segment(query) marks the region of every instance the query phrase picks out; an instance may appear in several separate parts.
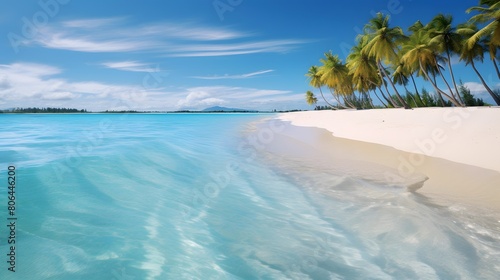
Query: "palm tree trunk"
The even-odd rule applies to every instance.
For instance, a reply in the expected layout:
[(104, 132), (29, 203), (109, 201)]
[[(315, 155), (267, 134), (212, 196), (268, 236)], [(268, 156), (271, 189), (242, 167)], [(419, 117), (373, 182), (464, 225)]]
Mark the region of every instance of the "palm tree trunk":
[(423, 104), (423, 102), (420, 95), (418, 90), (414, 79), (413, 74), (410, 74), (410, 76), (412, 80), (416, 93), (417, 99), (419, 100), (420, 104)]
[[(441, 94), (445, 96), (455, 105), (460, 107), (461, 105), (455, 102), (454, 98), (453, 98), (438, 88), (435, 82), (436, 81), (431, 80), (426, 71), (424, 71), (424, 69), (420, 60), (419, 59), (419, 63), (421, 70), (427, 78), (431, 83), (436, 91), (439, 93), (437, 94)], [(443, 103), (443, 107), (444, 107), (444, 103), (442, 99), (441, 102)]]
[(451, 99), (452, 97), (456, 103), (460, 104), (461, 107), (464, 107), (463, 102), (461, 102), (457, 100), (455, 95), (449, 84), (446, 79), (439, 66), (437, 63), (436, 59), (435, 61), (436, 65), (437, 65), (437, 69), (442, 79), (445, 83), (449, 90), (451, 95), (450, 94)]
[(386, 76), (389, 81), (389, 82), (394, 90), (396, 95), (398, 99), (404, 107), (406, 109), (411, 109), (410, 105), (409, 107), (408, 105), (400, 95), (398, 91), (395, 86), (395, 85), (390, 78), (381, 64), (381, 63), (379, 60), (378, 63), (379, 71), (382, 71), (384, 76)]
[(322, 92), (321, 87), (319, 87), (320, 93), (323, 99), (332, 109), (336, 110), (336, 108), (331, 104), (327, 101)]
[[(445, 103), (441, 93), (439, 89), (438, 88), (437, 93), (438, 97), (441, 104), (441, 107), (445, 107)], [(437, 86), (437, 82), (436, 75), (437, 74), (433, 73), (433, 78), (434, 84), (436, 84)]]
[[(389, 97), (388, 97), (384, 94), (384, 90), (383, 92), (381, 85), (380, 87), (378, 87), (384, 99), (386, 100), (387, 104), (392, 105), (392, 107), (397, 108), (398, 108), (398, 107), (397, 103), (393, 100), (389, 93), (388, 92)], [(388, 91), (387, 87), (384, 82), (384, 86), (386, 90), (387, 91)]]
[(414, 103), (417, 108), (419, 107), (415, 98), (413, 94), (407, 89), (406, 85), (404, 85), (404, 87), (406, 91), (406, 96), (409, 96)]
[(350, 99), (350, 97), (345, 94), (342, 95), (345, 105), (346, 104), (353, 109), (357, 109), (357, 106), (355, 104), (354, 105)]
[(450, 54), (449, 49), (446, 49), (447, 54), (448, 58), (448, 65), (450, 72), (450, 73), (455, 90), (456, 96), (458, 96), (458, 100), (461, 104), (465, 104), (464, 103), (459, 93), (459, 92), (455, 79), (453, 70), (451, 64), (451, 58)]
[(484, 80), (482, 76), (477, 69), (473, 60), (471, 60), (471, 65), (478, 76), (486, 89), (488, 92), (492, 97), (497, 104), (498, 105), (500, 105), (500, 97), (495, 93), (489, 87)]
[(349, 109), (349, 107), (345, 106), (340, 100), (338, 96), (335, 92), (331, 91), (331, 93), (336, 100), (338, 104), (338, 106), (344, 109)]
[[(382, 99), (377, 95), (379, 94), (377, 94), (375, 89), (373, 89), (373, 91), (375, 95), (381, 103), (385, 108), (388, 108), (388, 105), (382, 101)], [(378, 87), (378, 88), (382, 94), (383, 96), (383, 93), (380, 87)]]
[[(386, 97), (382, 90), (381, 91), (383, 96), (389, 104), (390, 104), (395, 108), (399, 108), (400, 106), (393, 100), (392, 96), (391, 96), (384, 78), (379, 67), (379, 76), (384, 87), (389, 97)], [(378, 64), (377, 65), (378, 67)]]
[(370, 107), (369, 101), (367, 96), (366, 93), (362, 92), (359, 93), (361, 99), (360, 100), (361, 104), (361, 108), (364, 109), (366, 109)]
[(370, 95), (369, 91), (366, 93), (365, 93), (367, 96), (368, 101), (370, 105), (370, 107), (371, 109), (375, 108), (373, 101), (373, 100)]
[(500, 79), (500, 73), (499, 68), (496, 62), (496, 58), (492, 58), (492, 61), (494, 66), (497, 73), (498, 78)]

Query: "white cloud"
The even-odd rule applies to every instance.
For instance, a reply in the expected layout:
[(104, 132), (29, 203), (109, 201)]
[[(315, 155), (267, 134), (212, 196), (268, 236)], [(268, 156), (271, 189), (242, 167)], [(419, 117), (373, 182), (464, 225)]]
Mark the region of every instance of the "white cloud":
[(209, 27), (201, 26), (191, 23), (171, 23), (167, 22), (157, 23), (152, 23), (136, 26), (130, 26), (124, 18), (100, 18), (96, 19), (83, 19), (51, 24), (38, 29), (36, 35), (28, 44), (37, 44), (46, 48), (85, 52), (156, 52), (166, 56), (187, 57), (220, 56), (260, 53), (281, 52), (289, 51), (306, 42), (302, 40), (260, 40), (250, 39), (252, 34), (219, 27)]
[(305, 41), (295, 40), (272, 40), (270, 41), (246, 42), (242, 43), (220, 44), (196, 44), (173, 48), (171, 53), (167, 56), (182, 57), (199, 57), (222, 56), (241, 55), (259, 53), (276, 53), (289, 51), (301, 44), (305, 43)]
[(79, 96), (75, 94), (70, 92), (54, 92), (43, 95), (41, 98), (47, 100), (67, 100), (75, 98)]
[(15, 107), (52, 107), (52, 106), (85, 108), (92, 110), (104, 110), (116, 103), (127, 103), (131, 106), (146, 107), (153, 107), (158, 100), (151, 99), (151, 103), (148, 103), (148, 97), (154, 93), (155, 89), (147, 90), (139, 86), (106, 84), (93, 81), (73, 82), (69, 82), (56, 76), (62, 72), (60, 69), (48, 65), (24, 63), (16, 63), (8, 65), (0, 65), (0, 77), (3, 77), (2, 83), (9, 86), (0, 87), (0, 98), (4, 101), (2, 106)]
[(143, 34), (182, 39), (186, 40), (201, 41), (230, 40), (249, 36), (247, 34), (223, 28), (203, 27), (196, 26), (192, 24), (184, 24), (161, 23), (157, 24), (152, 24), (143, 26), (136, 29)]
[(177, 102), (177, 107), (181, 109), (200, 109), (216, 105), (222, 105), (228, 102), (223, 99), (211, 96), (214, 95), (208, 90), (201, 88), (188, 89), (188, 93), (186, 97), (182, 99)]
[(122, 61), (118, 62), (107, 62), (100, 64), (108, 68), (125, 71), (140, 72), (152, 72), (156, 69), (155, 68), (150, 66), (149, 64), (137, 62), (138, 61)]
[(193, 78), (209, 80), (229, 79), (244, 79), (249, 78), (268, 73), (275, 71), (273, 70), (261, 70), (263, 71), (259, 71), (245, 74), (237, 75), (226, 75), (228, 74), (221, 76), (194, 76)]
[(288, 91), (250, 88), (219, 86), (209, 86), (205, 87), (197, 87), (189, 88), (182, 94), (186, 96), (177, 103), (177, 109), (188, 109), (197, 110), (204, 109), (207, 107), (217, 105), (223, 105), (235, 108), (263, 110), (267, 110), (279, 106), (283, 107), (289, 102), (294, 102), (298, 100), (303, 100), (303, 94), (293, 94)]
[(452, 66), (457, 65), (462, 63), (464, 63), (460, 61), (460, 56), (453, 54), (451, 55), (451, 59), (450, 61)]
[(36, 42), (47, 48), (59, 49), (83, 52), (127, 52), (148, 49), (153, 45), (153, 42), (134, 40), (127, 38), (110, 39), (98, 38), (94, 38), (91, 36), (86, 36), (70, 35), (66, 33), (60, 33), (48, 31), (38, 35), (36, 41)]
[[(47, 65), (24, 63), (16, 63), (8, 65), (0, 65), (0, 77), (2, 77), (0, 91), (1, 109), (16, 107), (61, 107), (83, 109), (97, 111), (113, 109), (120, 110), (157, 110), (161, 111), (185, 109), (199, 110), (216, 105), (237, 108), (263, 110), (300, 108), (304, 103), (302, 93), (297, 94), (284, 90), (221, 86), (210, 86), (179, 89), (173, 88), (149, 88), (139, 85), (130, 85), (110, 84), (93, 81), (86, 81), (72, 82), (58, 77), (63, 74), (61, 69)], [(245, 74), (251, 75), (259, 72)], [(151, 72), (144, 75), (151, 75)]]
[[(489, 96), (489, 94), (486, 89), (482, 83), (472, 82), (465, 82), (464, 85), (465, 86), (470, 90), (471, 94), (476, 95), (485, 95)], [(490, 84), (487, 85), (493, 90), (499, 87), (500, 87), (500, 83), (498, 83), (494, 85)]]

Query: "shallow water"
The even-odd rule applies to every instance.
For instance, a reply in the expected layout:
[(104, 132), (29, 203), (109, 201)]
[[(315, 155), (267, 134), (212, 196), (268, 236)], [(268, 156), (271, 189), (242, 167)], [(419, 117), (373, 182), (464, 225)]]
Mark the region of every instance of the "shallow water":
[[(282, 127), (275, 122), (257, 128), (250, 124), (270, 116), (246, 114), (96, 115), (0, 115), (0, 180), (6, 182), (6, 168), (13, 163), (17, 172), (17, 196), (16, 273), (9, 272), (5, 261), (0, 262), (0, 279), (495, 279), (500, 273), (500, 222), (488, 211), (471, 212), (469, 208), (457, 204), (443, 205), (429, 198), (326, 170), (308, 169), (303, 163), (283, 158), (269, 162), (259, 151), (274, 139), (274, 133)], [(0, 209), (7, 208), (7, 190), (0, 190)], [(0, 243), (0, 255), (7, 256), (8, 247), (4, 238)], [(7, 224), (7, 210), (0, 210), (0, 221)], [(4, 226), (0, 234), (7, 235)]]

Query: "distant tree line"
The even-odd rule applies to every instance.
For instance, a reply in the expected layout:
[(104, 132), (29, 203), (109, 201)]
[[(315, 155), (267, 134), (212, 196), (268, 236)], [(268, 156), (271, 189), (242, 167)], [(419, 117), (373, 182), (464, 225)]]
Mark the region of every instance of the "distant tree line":
[[(404, 101), (408, 104), (413, 108), (418, 107), (452, 107), (453, 103), (449, 100), (445, 100), (440, 98), (438, 94), (432, 94), (423, 87), (419, 95), (408, 92), (403, 97)], [(458, 88), (460, 96), (463, 101), (465, 106), (491, 106), (491, 104), (486, 104), (482, 98), (475, 98), (468, 87), (461, 83)], [(355, 105), (357, 109), (361, 108), (363, 109), (372, 108), (384, 108), (381, 106), (370, 106), (363, 102), (363, 100), (355, 98), (351, 98), (351, 104)], [(329, 104), (331, 105), (319, 106), (320, 105), (315, 106), (314, 110), (323, 110), (342, 109), (346, 107), (340, 105), (333, 105)], [(402, 106), (402, 105), (394, 95), (393, 97), (395, 103)], [(310, 91), (308, 91), (309, 96), (305, 96), (311, 100)]]
[(74, 108), (53, 108), (49, 107), (45, 108), (30, 107), (28, 108), (16, 108), (11, 110), (7, 110), (1, 111), (0, 112), (5, 113), (87, 113), (87, 109), (83, 109), (79, 110)]

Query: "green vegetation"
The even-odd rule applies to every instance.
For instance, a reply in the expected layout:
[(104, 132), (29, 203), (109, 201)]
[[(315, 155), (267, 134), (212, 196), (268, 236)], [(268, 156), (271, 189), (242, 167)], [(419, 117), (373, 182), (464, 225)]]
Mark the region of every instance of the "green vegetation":
[(49, 108), (51, 107), (45, 108), (40, 108), (32, 107), (34, 108), (29, 107), (31, 108), (16, 108), (11, 110), (7, 110), (1, 111), (0, 112), (5, 113), (87, 113), (87, 109), (82, 109), (80, 110), (72, 108)]
[(469, 89), (465, 86), (464, 86), (462, 82), (461, 83), (459, 87), (459, 91), (463, 101), (466, 106), (484, 106), (486, 105), (482, 99), (478, 98), (474, 98)]
[[(485, 88), (497, 105), (500, 105), (500, 94), (488, 85), (475, 65), (484, 61), (484, 56), (487, 52), (499, 79), (500, 73), (497, 63), (497, 51), (500, 46), (500, 0), (480, 0), (478, 6), (467, 9), (467, 13), (477, 13), (466, 23), (454, 25), (452, 16), (448, 15), (438, 14), (427, 24), (418, 21), (408, 28), (407, 33), (400, 27), (390, 27), (389, 16), (379, 13), (364, 26), (363, 33), (356, 36), (357, 45), (353, 47), (345, 62), (332, 52), (325, 53), (320, 66), (311, 66), (306, 74), (312, 87), (318, 89), (322, 98), (330, 109), (352, 108), (356, 109), (375, 108), (372, 98), (372, 93), (384, 108), (408, 108), (442, 106), (482, 106), (486, 104), (480, 99), (474, 98), (467, 87), (462, 83), (458, 86), (451, 61), (452, 56), (459, 57), (460, 62), (471, 66)], [(419, 93), (415, 80), (418, 77), (429, 83), (436, 93), (432, 95), (424, 88)], [(307, 91), (306, 102), (310, 105), (316, 104), (318, 100), (312, 91)], [(324, 95), (322, 88), (328, 89), (338, 105), (332, 105)], [(405, 92), (401, 92), (396, 85), (404, 86)], [(439, 88), (438, 81), (442, 81), (445, 86)], [(480, 29), (476, 24), (480, 24), (484, 26)]]

